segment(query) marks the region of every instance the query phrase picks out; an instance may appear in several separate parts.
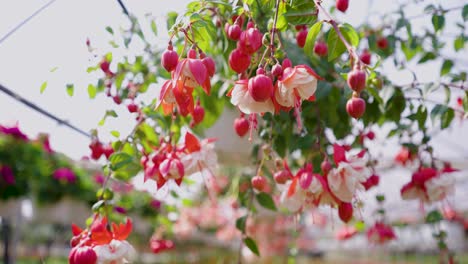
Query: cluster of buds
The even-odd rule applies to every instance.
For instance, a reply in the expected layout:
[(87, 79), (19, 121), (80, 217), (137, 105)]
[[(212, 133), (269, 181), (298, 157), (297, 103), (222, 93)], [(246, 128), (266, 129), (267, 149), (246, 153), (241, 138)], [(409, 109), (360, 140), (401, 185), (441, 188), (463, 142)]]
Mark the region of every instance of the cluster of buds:
[(156, 107), (162, 106), (163, 110), (166, 115), (173, 114), (176, 107), (178, 113), (183, 116), (191, 115), (193, 118), (192, 126), (197, 125), (203, 120), (205, 112), (202, 106), (198, 102), (195, 106), (193, 95), (194, 89), (201, 86), (205, 93), (209, 95), (211, 88), (210, 78), (214, 75), (216, 69), (214, 60), (200, 50), (197, 55), (197, 50), (193, 49), (188, 50), (186, 58), (180, 59), (176, 51), (174, 51), (171, 43), (169, 43), (167, 50), (163, 52), (161, 62), (164, 69), (171, 73), (171, 78), (163, 84)]
[(361, 68), (361, 64), (357, 63), (353, 69), (353, 70), (348, 73), (347, 83), (349, 87), (353, 90), (352, 98), (348, 100), (346, 106), (346, 110), (350, 116), (357, 119), (361, 117), (364, 113), (366, 108), (366, 102), (360, 97), (360, 93), (366, 88), (366, 78), (367, 80), (366, 72)]

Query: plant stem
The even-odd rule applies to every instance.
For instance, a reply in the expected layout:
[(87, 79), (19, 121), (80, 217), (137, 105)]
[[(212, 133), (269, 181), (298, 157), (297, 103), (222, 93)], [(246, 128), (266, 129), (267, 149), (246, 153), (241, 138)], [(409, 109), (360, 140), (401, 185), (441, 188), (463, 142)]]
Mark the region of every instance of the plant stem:
[(348, 42), (339, 29), (337, 22), (333, 19), (329, 13), (321, 6), (321, 0), (314, 0), (314, 2), (317, 7), (324, 15), (327, 19), (326, 22), (327, 22), (333, 27), (341, 41), (342, 41), (349, 53), (351, 58), (351, 64), (353, 64), (353, 58), (356, 62), (356, 65), (359, 67), (361, 63), (359, 57), (354, 49), (350, 43)]
[(271, 57), (275, 56), (274, 55), (275, 50), (274, 45), (275, 33), (276, 35), (277, 28), (276, 28), (278, 16), (279, 10), (279, 6), (280, 0), (276, 0), (275, 7), (275, 13), (273, 25), (271, 31), (271, 38), (270, 43), (271, 53)]

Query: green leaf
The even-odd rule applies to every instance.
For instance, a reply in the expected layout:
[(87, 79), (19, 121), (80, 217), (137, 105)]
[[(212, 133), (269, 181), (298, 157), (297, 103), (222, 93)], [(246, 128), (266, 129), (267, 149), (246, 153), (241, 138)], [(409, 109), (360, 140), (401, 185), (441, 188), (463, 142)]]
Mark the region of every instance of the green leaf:
[(418, 63), (424, 63), (428, 61), (436, 59), (436, 55), (435, 54), (431, 52), (426, 52), (428, 53), (425, 53), (423, 57), (420, 59)]
[(114, 153), (110, 156), (109, 160), (110, 164), (110, 168), (115, 171), (120, 169), (132, 162), (132, 156), (126, 153), (122, 152), (117, 152), (119, 153)]
[(157, 26), (155, 21), (153, 19), (151, 22), (151, 26), (152, 32), (153, 32), (156, 37), (157, 35)]
[(468, 4), (467, 4), (463, 7), (462, 14), (463, 20), (466, 21), (468, 20)]
[(51, 73), (55, 72), (58, 68), (59, 67), (55, 67), (50, 70)]
[[(328, 56), (328, 60), (331, 61), (337, 58), (341, 55), (346, 51), (346, 47), (342, 41), (339, 37), (336, 31), (332, 28), (328, 33), (327, 44), (329, 49)], [(342, 25), (339, 25), (339, 29), (343, 36), (348, 42), (351, 46), (357, 47), (359, 43), (359, 36), (353, 27), (349, 24), (346, 23)]]
[(448, 108), (446, 112), (441, 116), (441, 128), (444, 129), (449, 127), (451, 123), (455, 116), (454, 110), (452, 108)]
[(437, 223), (443, 220), (443, 217), (441, 213), (437, 210), (433, 210), (427, 214), (426, 219), (425, 218), (426, 223), (432, 224)]
[(169, 12), (167, 15), (167, 21), (166, 19), (167, 26), (167, 30), (169, 30), (173, 27), (176, 22), (178, 15), (178, 13), (176, 12)]
[(455, 39), (454, 43), (454, 47), (455, 51), (457, 51), (458, 53), (458, 51), (463, 49), (465, 45), (465, 39), (463, 35), (461, 35)]
[(445, 17), (442, 15), (438, 15), (436, 14), (432, 16), (432, 23), (435, 30), (435, 32), (437, 32), (444, 28), (445, 22)]
[(94, 99), (96, 97), (97, 89), (93, 84), (89, 84), (88, 87), (88, 94), (90, 99)]
[(442, 67), (440, 73), (441, 76), (445, 75), (449, 73), (450, 73), (451, 70), (454, 65), (453, 61), (451, 60), (445, 60), (442, 65)]
[(272, 198), (269, 194), (262, 192), (256, 195), (256, 197), (257, 201), (264, 207), (271, 210), (276, 211), (276, 206)]
[(47, 85), (48, 84), (46, 80), (45, 82), (43, 82), (40, 88), (40, 93), (42, 94), (45, 90), (47, 86)]
[[(286, 21), (294, 25), (299, 25), (310, 24), (314, 23), (317, 19), (316, 10), (315, 4), (311, 1), (291, 1), (292, 5), (286, 4), (286, 11), (283, 15)], [(272, 0), (267, 2), (273, 2)]]
[(113, 29), (109, 26), (108, 26), (104, 29), (106, 29), (106, 31), (113, 35), (114, 33)]
[(366, 227), (366, 225), (363, 221), (359, 221), (355, 223), (355, 227), (358, 232), (362, 232), (365, 231)]
[(245, 229), (247, 218), (248, 216), (246, 215), (241, 217), (236, 220), (236, 228), (243, 233), (245, 233)]
[(251, 238), (250, 237), (246, 237), (243, 241), (244, 243), (255, 255), (260, 256), (258, 248), (255, 241)]
[(66, 87), (67, 94), (70, 96), (73, 96), (74, 92), (74, 85), (72, 84), (67, 84)]
[(323, 20), (319, 22), (315, 23), (309, 30), (306, 40), (305, 46), (304, 47), (304, 51), (308, 56), (312, 56), (315, 42), (317, 37), (321, 30), (323, 24)]
[(111, 134), (112, 135), (117, 138), (121, 137), (120, 136), (120, 132), (115, 130), (114, 130), (110, 132)]

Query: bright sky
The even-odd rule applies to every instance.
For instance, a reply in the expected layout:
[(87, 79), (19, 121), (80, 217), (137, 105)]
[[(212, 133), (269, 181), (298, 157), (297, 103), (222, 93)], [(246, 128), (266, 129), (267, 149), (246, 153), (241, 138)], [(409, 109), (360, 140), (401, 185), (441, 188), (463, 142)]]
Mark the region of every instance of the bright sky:
[[(103, 29), (109, 25), (116, 29), (122, 25), (127, 25), (127, 20), (116, 0), (83, 0), (79, 1), (67, 0), (58, 0), (0, 45), (0, 83), (62, 118), (69, 120), (75, 125), (87, 131), (95, 127), (108, 107), (114, 105), (102, 95), (94, 100), (88, 100), (87, 84), (95, 81), (95, 77), (86, 73), (86, 68), (94, 62), (87, 50), (85, 42), (89, 36), (94, 47), (105, 53), (110, 48), (106, 44), (111, 36)], [(89, 154), (88, 139), (65, 127), (61, 126), (18, 103), (0, 92), (0, 124), (13, 124), (18, 121), (23, 131), (32, 137), (41, 132), (50, 133), (52, 147), (74, 158), (79, 158)], [(408, 1), (384, 1), (352, 0), (346, 15), (337, 14), (338, 20), (357, 25), (367, 19), (374, 23), (381, 23), (381, 13), (396, 9), (398, 3)], [(0, 10), (0, 38), (21, 21), (47, 2), (49, 0), (12, 0)], [(163, 1), (159, 0), (123, 0), (130, 12), (141, 18), (149, 12), (158, 18), (158, 26), (165, 28), (164, 14), (172, 10), (183, 10), (184, 5), (190, 1), (180, 0)], [(449, 131), (441, 135), (437, 144), (441, 146), (441, 155), (450, 159), (459, 159), (466, 160), (468, 155), (467, 126), (457, 124)], [(119, 130), (123, 136), (131, 129), (133, 118), (123, 106), (118, 113), (121, 118), (113, 120), (109, 119), (106, 123), (107, 132), (100, 133), (105, 138), (110, 130)], [(422, 66), (408, 65), (422, 77), (421, 81), (434, 81), (440, 69), (440, 61)], [(385, 74), (402, 85), (411, 82), (411, 75), (408, 71), (395, 69), (390, 61), (383, 65)], [(431, 25), (427, 17), (415, 20), (413, 30), (417, 32)], [(75, 95), (69, 98), (64, 88), (67, 83), (75, 83)], [(417, 15), (422, 13), (422, 6), (413, 6), (408, 9), (408, 15)], [(460, 6), (460, 0), (441, 1), (448, 7)], [(44, 93), (40, 95), (39, 88), (44, 81), (48, 81), (48, 87)], [(456, 66), (468, 70), (466, 61)], [(372, 15), (367, 18), (369, 6), (372, 2)], [(168, 40), (161, 33), (160, 44)], [(447, 26), (451, 23), (453, 17), (447, 16)], [(397, 149), (391, 146), (389, 152), (393, 154)], [(59, 67), (55, 72), (49, 72), (53, 67)], [(456, 58), (468, 57), (452, 54)], [(450, 47), (453, 38), (448, 37)], [(335, 2), (329, 0), (324, 3)]]

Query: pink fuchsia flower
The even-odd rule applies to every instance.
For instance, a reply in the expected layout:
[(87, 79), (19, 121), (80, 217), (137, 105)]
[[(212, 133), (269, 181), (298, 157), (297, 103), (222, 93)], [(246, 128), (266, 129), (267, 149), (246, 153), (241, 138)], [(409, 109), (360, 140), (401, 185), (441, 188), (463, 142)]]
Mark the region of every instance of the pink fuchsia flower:
[(366, 153), (362, 151), (355, 156), (346, 157), (346, 150), (341, 146), (336, 144), (333, 146), (334, 150), (334, 156), (335, 164), (337, 164), (337, 168), (332, 169), (327, 176), (328, 183), (331, 191), (337, 198), (343, 202), (351, 202), (356, 192), (365, 189), (363, 184), (371, 174), (370, 170), (366, 168), (366, 161), (362, 158)]
[(231, 103), (239, 108), (240, 111), (245, 114), (259, 114), (267, 112), (274, 113), (275, 111), (274, 105), (271, 99), (267, 99), (266, 101), (261, 102), (255, 101), (249, 92), (248, 87), (248, 80), (238, 80), (235, 84), (231, 91), (227, 95), (231, 97)]
[(324, 178), (321, 175), (312, 173), (312, 164), (307, 164), (304, 168), (299, 170), (296, 174), (292, 180), (287, 183), (287, 187), (283, 193), (281, 197), (281, 202), (291, 211), (296, 212), (300, 210), (300, 209), (316, 207), (321, 203), (321, 199), (327, 191), (326, 183)]
[(363, 184), (363, 185), (366, 191), (378, 185), (380, 181), (380, 177), (378, 175), (372, 174)]
[(150, 202), (151, 207), (155, 209), (155, 210), (159, 210), (161, 208), (162, 202), (159, 200), (155, 199)]
[(209, 73), (204, 63), (199, 59), (187, 58), (183, 59), (178, 63), (174, 73), (173, 80), (173, 86), (175, 87), (180, 86), (192, 88), (195, 88), (200, 85), (209, 96), (211, 87)]
[(181, 161), (184, 167), (185, 171), (185, 175), (191, 175), (197, 172), (201, 172), (206, 169), (212, 174), (218, 167), (218, 162), (217, 155), (215, 151), (214, 143), (215, 139), (207, 139), (200, 141), (192, 134), (188, 131), (185, 136), (185, 140), (184, 144), (185, 148), (185, 155), (181, 156)]
[(109, 244), (105, 244), (96, 246), (93, 248), (97, 255), (97, 264), (121, 264), (128, 263), (132, 258), (135, 253), (133, 246), (129, 242), (125, 240), (121, 240), (113, 239)]
[(336, 239), (344, 241), (345, 240), (347, 240), (355, 236), (358, 232), (358, 230), (353, 226), (343, 226), (341, 229), (340, 228), (336, 234)]
[(60, 181), (64, 181), (68, 183), (74, 183), (77, 179), (75, 174), (71, 169), (67, 168), (58, 168), (53, 174), (53, 178)]
[(454, 191), (454, 185), (455, 181), (449, 173), (455, 170), (448, 170), (440, 172), (433, 168), (420, 168), (418, 171), (414, 172), (412, 176), (411, 181), (403, 186), (401, 190), (401, 194), (403, 199), (408, 200), (414, 199), (418, 199), (423, 202), (428, 203), (442, 200), (449, 194)]
[(299, 65), (292, 68), (290, 67), (285, 69), (283, 73), (282, 77), (277, 83), (277, 88), (275, 94), (275, 99), (278, 104), (284, 107), (289, 108), (296, 106), (297, 102), (304, 100), (312, 100), (317, 87), (317, 81), (323, 79), (315, 73), (311, 68), (305, 65)]
[(100, 173), (96, 173), (93, 177), (93, 178), (95, 182), (96, 183), (100, 185), (102, 185), (103, 184), (105, 179), (104, 175), (103, 175)]
[(164, 114), (168, 115), (173, 113), (175, 105), (178, 111), (182, 116), (186, 116), (194, 111), (194, 100), (192, 95), (194, 88), (189, 86), (184, 86), (183, 82), (179, 81), (167, 80), (163, 85), (160, 92), (159, 100), (156, 106), (157, 109), (162, 104)]
[(430, 202), (440, 201), (444, 199), (449, 195), (453, 193), (454, 193), (455, 187), (455, 180), (453, 176), (447, 173), (443, 173), (438, 176), (431, 179), (426, 182), (425, 185), (428, 197)]
[(163, 178), (167, 180), (169, 179), (173, 179), (177, 181), (179, 180), (181, 182), (182, 178), (184, 175), (184, 168), (183, 164), (178, 157), (174, 154), (168, 154), (165, 160), (163, 160), (159, 166), (159, 170)]
[(367, 232), (367, 237), (369, 241), (369, 242), (377, 244), (384, 244), (392, 240), (396, 239), (396, 236), (392, 227), (381, 222), (376, 222), (374, 226), (370, 228)]
[(15, 178), (12, 170), (10, 166), (4, 165), (2, 166), (0, 166), (0, 172), (1, 178), (6, 184), (7, 185), (14, 185), (15, 183)]
[(0, 125), (0, 133), (13, 136), (15, 138), (22, 140), (28, 141), (28, 137), (20, 130), (18, 125), (11, 127), (7, 127)]

